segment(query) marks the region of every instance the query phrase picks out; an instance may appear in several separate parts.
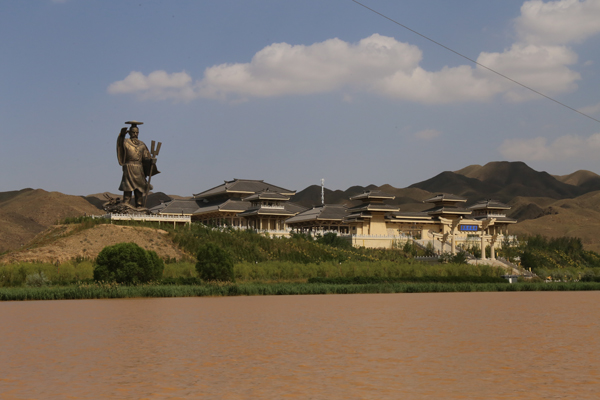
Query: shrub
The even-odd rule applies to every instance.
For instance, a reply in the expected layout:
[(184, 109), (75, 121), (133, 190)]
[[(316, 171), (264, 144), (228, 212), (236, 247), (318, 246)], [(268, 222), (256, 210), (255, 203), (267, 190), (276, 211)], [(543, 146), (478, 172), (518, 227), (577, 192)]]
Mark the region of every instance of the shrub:
[(351, 242), (339, 236), (333, 232), (327, 232), (322, 237), (318, 237), (317, 242), (326, 245), (333, 247), (345, 249), (351, 249), (352, 247)]
[(140, 247), (134, 243), (120, 243), (115, 245), (106, 247), (99, 253), (94, 270), (94, 279), (97, 281), (115, 281), (121, 283), (134, 284), (147, 282), (161, 279), (164, 266), (163, 262), (154, 251), (147, 251)]
[(49, 280), (48, 279), (45, 275), (43, 271), (42, 271), (29, 275), (27, 275), (26, 280), (26, 285), (30, 287), (40, 287), (45, 286), (50, 284)]
[(454, 255), (455, 256), (451, 257), (451, 261), (452, 263), (461, 264), (466, 264), (467, 262), (467, 254), (465, 251), (461, 251)]
[(234, 281), (234, 264), (233, 259), (229, 253), (220, 247), (212, 243), (208, 243), (201, 246), (197, 254), (196, 270), (200, 279), (207, 281)]

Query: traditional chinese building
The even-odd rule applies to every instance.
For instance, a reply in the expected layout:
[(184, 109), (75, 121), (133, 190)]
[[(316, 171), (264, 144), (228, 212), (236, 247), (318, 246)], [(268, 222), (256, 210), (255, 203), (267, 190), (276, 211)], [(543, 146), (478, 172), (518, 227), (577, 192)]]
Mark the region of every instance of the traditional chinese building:
[(316, 206), (310, 209), (304, 211), (286, 220), (287, 226), (295, 230), (302, 232), (337, 232), (341, 234), (349, 234), (349, 225), (344, 221), (348, 213), (347, 206), (336, 204), (334, 205), (326, 205)]
[(235, 227), (263, 230), (286, 230), (285, 220), (306, 209), (288, 201), (296, 192), (258, 180), (235, 179), (194, 195), (193, 201), (199, 206), (192, 214), (192, 221), (209, 225), (220, 226), (227, 225)]

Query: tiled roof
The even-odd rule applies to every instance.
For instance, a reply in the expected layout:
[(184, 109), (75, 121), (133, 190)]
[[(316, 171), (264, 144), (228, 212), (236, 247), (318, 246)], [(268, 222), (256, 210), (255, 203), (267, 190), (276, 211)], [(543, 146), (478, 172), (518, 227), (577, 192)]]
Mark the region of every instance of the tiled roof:
[(399, 211), (400, 208), (397, 206), (382, 204), (374, 204), (370, 203), (368, 204), (361, 204), (357, 206), (353, 207), (349, 209), (350, 212), (363, 211), (383, 211), (387, 212), (392, 211)]
[(270, 189), (265, 189), (267, 190), (264, 190), (244, 198), (243, 199), (244, 201), (267, 200), (279, 200), (286, 201), (291, 197), (283, 195), (279, 193), (271, 191)]
[(284, 205), (285, 209), (294, 213), (294, 214), (298, 214), (299, 213), (307, 210), (307, 208), (300, 205), (296, 203), (290, 202), (286, 202)]
[(360, 212), (356, 213), (353, 213), (347, 216), (345, 219), (347, 221), (355, 220), (363, 218), (372, 218), (372, 215), (368, 212)]
[(246, 210), (252, 205), (248, 202), (237, 200), (228, 199), (223, 201), (213, 202), (208, 202), (198, 201), (199, 207), (193, 214), (203, 214), (209, 212), (215, 211), (230, 212), (241, 212)]
[(431, 215), (438, 214), (467, 214), (467, 215), (472, 213), (472, 211), (465, 208), (451, 207), (445, 207), (441, 206), (443, 207), (435, 207), (431, 209), (424, 211), (427, 213)]
[(490, 200), (486, 200), (480, 201), (469, 207), (469, 209), (473, 210), (488, 209), (502, 209), (507, 210), (511, 208), (512, 207), (508, 205), (496, 200), (488, 199)]
[(239, 217), (246, 217), (254, 215), (275, 215), (292, 216), (296, 213), (289, 211), (284, 208), (270, 208), (261, 207), (257, 208), (253, 208), (238, 214)]
[(193, 199), (189, 200), (173, 200), (169, 203), (165, 203), (165, 207), (158, 212), (161, 214), (193, 214), (199, 207), (198, 203)]
[(375, 199), (394, 199), (395, 197), (396, 196), (377, 190), (373, 190), (375, 191), (365, 191), (361, 194), (351, 197), (350, 200), (354, 200)]
[(265, 182), (262, 180), (235, 179), (231, 181), (225, 181), (223, 184), (194, 195), (195, 198), (207, 198), (227, 193), (253, 194), (267, 189), (271, 191), (292, 196), (296, 192), (289, 190)]
[(423, 201), (432, 203), (445, 201), (454, 202), (466, 202), (467, 200), (468, 199), (462, 197), (451, 194), (440, 193), (433, 197)]
[(293, 217), (286, 220), (286, 223), (295, 223), (308, 221), (325, 220), (332, 220), (339, 221), (343, 220), (347, 213), (347, 209), (342, 205), (325, 205), (323, 206), (319, 206), (305, 211)]

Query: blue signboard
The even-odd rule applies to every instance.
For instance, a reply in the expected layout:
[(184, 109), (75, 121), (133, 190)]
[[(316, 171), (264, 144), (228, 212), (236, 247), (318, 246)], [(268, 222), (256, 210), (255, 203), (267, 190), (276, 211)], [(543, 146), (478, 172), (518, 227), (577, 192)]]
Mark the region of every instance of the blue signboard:
[(459, 231), (478, 231), (478, 225), (459, 225)]

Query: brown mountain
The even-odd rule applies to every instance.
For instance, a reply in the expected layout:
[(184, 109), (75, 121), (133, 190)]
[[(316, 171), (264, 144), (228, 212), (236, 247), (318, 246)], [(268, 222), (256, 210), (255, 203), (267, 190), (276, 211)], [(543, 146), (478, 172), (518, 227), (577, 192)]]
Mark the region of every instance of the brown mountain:
[(586, 192), (600, 190), (600, 176), (590, 171), (584, 170), (579, 170), (571, 174), (560, 176), (554, 174), (554, 178), (564, 183), (572, 185), (577, 186), (585, 190)]
[(79, 216), (86, 214), (100, 214), (99, 210), (80, 196), (67, 195), (57, 192), (47, 192), (41, 189), (22, 189), (24, 190), (0, 193), (0, 252), (17, 248), (31, 240), (34, 236), (52, 225), (65, 218)]
[(583, 195), (573, 199), (566, 199), (556, 200), (542, 209), (543, 213), (538, 217), (534, 219), (530, 219), (520, 222), (511, 228), (511, 233), (520, 234), (540, 234), (551, 237), (568, 236), (577, 237), (581, 238), (586, 249), (600, 252), (600, 214), (600, 191), (595, 191)]
[(472, 165), (455, 172), (446, 171), (428, 180), (414, 184), (410, 186), (433, 192), (437, 191), (451, 193), (469, 198), (469, 203), (486, 198), (493, 198), (501, 201), (508, 202), (515, 197), (519, 196), (526, 197), (545, 197), (555, 199), (574, 198), (588, 192), (590, 189), (564, 183), (547, 173), (534, 170), (522, 162), (491, 162), (483, 166)]

